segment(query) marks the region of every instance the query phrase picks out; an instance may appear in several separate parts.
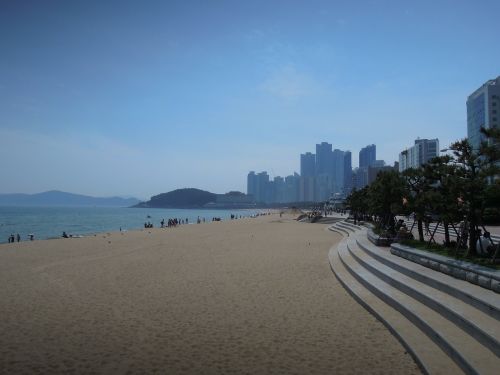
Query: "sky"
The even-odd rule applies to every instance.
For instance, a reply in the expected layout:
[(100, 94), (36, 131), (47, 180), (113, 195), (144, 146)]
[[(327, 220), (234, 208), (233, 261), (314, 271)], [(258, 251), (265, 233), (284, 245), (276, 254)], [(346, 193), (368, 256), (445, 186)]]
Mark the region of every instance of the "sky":
[(267, 171), (273, 177), (300, 172), (300, 153), (315, 152), (315, 144), (327, 141), (335, 148), (352, 151), (353, 167), (357, 167), (359, 149), (373, 142), (377, 147), (377, 158), (392, 164), (404, 148), (411, 146), (416, 138), (440, 138), (441, 149), (466, 136), (466, 97), (485, 82), (500, 75), (499, 21), (500, 0), (472, 0), (274, 1), (202, 0), (198, 1), (0, 0), (0, 193), (34, 193), (54, 189), (96, 196), (133, 196), (142, 199), (178, 188), (194, 187), (219, 193), (235, 190), (245, 191), (248, 171)]

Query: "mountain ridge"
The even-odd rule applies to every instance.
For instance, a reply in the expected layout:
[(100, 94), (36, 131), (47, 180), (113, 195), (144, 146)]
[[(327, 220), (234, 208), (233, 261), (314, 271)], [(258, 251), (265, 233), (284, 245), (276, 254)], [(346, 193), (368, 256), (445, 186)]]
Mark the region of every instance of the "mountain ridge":
[(57, 190), (50, 190), (44, 192), (32, 194), (17, 193), (7, 194), (0, 194), (0, 206), (64, 206), (87, 207), (129, 207), (135, 205), (141, 201), (135, 198), (107, 197), (95, 197), (79, 194), (70, 193)]
[(181, 189), (176, 189), (172, 191), (152, 196), (150, 200), (145, 202), (141, 202), (134, 206), (138, 208), (202, 208), (206, 203), (215, 202), (217, 194), (194, 188), (183, 188)]

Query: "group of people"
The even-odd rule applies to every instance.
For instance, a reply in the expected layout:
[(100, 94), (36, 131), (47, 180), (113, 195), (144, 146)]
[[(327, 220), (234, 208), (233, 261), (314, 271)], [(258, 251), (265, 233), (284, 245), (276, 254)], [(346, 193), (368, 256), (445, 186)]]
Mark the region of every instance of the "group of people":
[[(176, 226), (182, 225), (189, 224), (189, 218), (182, 219), (178, 218), (171, 218), (166, 221), (163, 218), (160, 223), (160, 227), (163, 228), (178, 227)], [(196, 220), (197, 224), (205, 223), (206, 221), (205, 217), (198, 216)], [(232, 214), (230, 216), (231, 220), (241, 219), (244, 216), (240, 215)], [(153, 228), (153, 224), (147, 221), (144, 225), (145, 228)], [(211, 222), (219, 221), (223, 221), (221, 217), (212, 217)]]
[(11, 234), (8, 238), (8, 243), (12, 243), (16, 242), (16, 238), (18, 243), (19, 241), (20, 243), (21, 237), (19, 233), (18, 234), (17, 233), (15, 237), (14, 234)]
[[(21, 237), (19, 233), (15, 234), (17, 235), (11, 234), (8, 238), (8, 243), (15, 243), (16, 241), (19, 242), (21, 241)], [(34, 235), (32, 234), (28, 234), (29, 240), (33, 241), (34, 239)]]
[(160, 221), (161, 228), (165, 228), (165, 227), (169, 228), (171, 227), (175, 227), (179, 225), (189, 224), (188, 218), (184, 219), (174, 218), (173, 219), (169, 219), (168, 218), (167, 223), (165, 226), (165, 221), (163, 218), (161, 222)]

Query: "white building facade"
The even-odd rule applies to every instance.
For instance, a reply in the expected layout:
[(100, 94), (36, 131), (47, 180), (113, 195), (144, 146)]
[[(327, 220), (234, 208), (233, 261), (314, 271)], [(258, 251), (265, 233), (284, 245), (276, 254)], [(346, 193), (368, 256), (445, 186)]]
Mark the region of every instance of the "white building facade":
[(399, 155), (399, 171), (401, 172), (407, 169), (412, 168), (417, 168), (426, 163), (433, 158), (439, 155), (439, 139), (416, 139), (414, 145), (402, 151)]

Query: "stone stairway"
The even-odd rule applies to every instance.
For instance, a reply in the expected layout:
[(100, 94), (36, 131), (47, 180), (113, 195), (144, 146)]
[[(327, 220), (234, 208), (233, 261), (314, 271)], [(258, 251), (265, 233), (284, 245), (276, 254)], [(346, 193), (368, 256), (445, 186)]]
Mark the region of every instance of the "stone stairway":
[(500, 374), (500, 296), (493, 292), (422, 266), (391, 254), (388, 248), (377, 247), (366, 239), (366, 228), (344, 221), (340, 221), (327, 228), (344, 236), (343, 240), (329, 251), (329, 258), (331, 267), (337, 278), (353, 297), (379, 319), (398, 338), (425, 373), (436, 374), (462, 373), (473, 374)]

